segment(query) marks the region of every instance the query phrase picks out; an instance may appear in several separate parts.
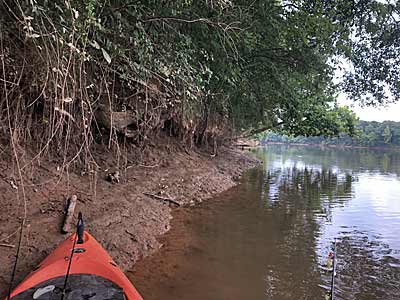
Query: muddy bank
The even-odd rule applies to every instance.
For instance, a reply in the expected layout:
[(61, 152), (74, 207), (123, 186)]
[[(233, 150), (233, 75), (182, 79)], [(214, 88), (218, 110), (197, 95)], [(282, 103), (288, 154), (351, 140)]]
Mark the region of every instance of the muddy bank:
[[(172, 199), (184, 206), (189, 206), (215, 195), (235, 185), (243, 171), (255, 165), (257, 161), (244, 152), (227, 148), (219, 150), (219, 156), (213, 157), (208, 153), (201, 151), (184, 151), (172, 142), (165, 147), (154, 147), (146, 158), (135, 164), (126, 164), (123, 169), (115, 167), (120, 163), (108, 158), (109, 154), (104, 149), (104, 157), (99, 168), (94, 172), (70, 172), (65, 168), (60, 168), (58, 163), (42, 163), (38, 166), (24, 167), (24, 183), (19, 182), (15, 167), (7, 157), (2, 157), (0, 163), (1, 172), (0, 181), (0, 200), (2, 204), (0, 212), (0, 244), (8, 244), (10, 247), (0, 246), (0, 297), (4, 295), (9, 281), (16, 248), (11, 248), (17, 245), (19, 223), (26, 203), (27, 211), (26, 226), (16, 278), (17, 283), (67, 236), (60, 234), (60, 226), (63, 216), (64, 203), (67, 197), (75, 193), (78, 197), (77, 211), (82, 211), (85, 217), (87, 228), (99, 241), (122, 268), (127, 271), (139, 260), (157, 251), (163, 245), (157, 238), (170, 229), (171, 211), (175, 206), (145, 195), (146, 193)], [(106, 180), (108, 174), (120, 169), (120, 183), (113, 183)]]

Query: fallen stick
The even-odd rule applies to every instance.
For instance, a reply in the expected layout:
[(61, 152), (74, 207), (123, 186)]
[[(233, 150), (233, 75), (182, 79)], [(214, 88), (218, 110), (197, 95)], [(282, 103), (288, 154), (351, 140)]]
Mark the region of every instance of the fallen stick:
[(17, 230), (15, 231), (6, 237), (0, 240), (0, 243), (6, 241), (11, 237), (15, 235), (17, 233), (18, 233), (19, 230)]
[(174, 204), (178, 206), (182, 205), (178, 202), (170, 198), (167, 198), (163, 197), (153, 194), (147, 192), (143, 192), (143, 194), (149, 197), (166, 202)]
[(67, 208), (66, 208), (64, 220), (62, 228), (62, 230), (61, 230), (63, 234), (69, 233), (71, 230), (72, 223), (74, 212), (76, 205), (77, 201), (77, 197), (76, 195), (72, 195), (68, 200)]
[(154, 168), (159, 167), (159, 164), (153, 165), (144, 165), (138, 164), (140, 165), (131, 165), (126, 167), (126, 169), (129, 169), (135, 167), (151, 168)]
[(151, 165), (144, 165), (140, 164), (136, 166), (139, 166), (137, 167), (150, 168), (155, 168), (159, 166), (159, 164)]
[(0, 243), (1, 248), (2, 247), (15, 248), (15, 245), (8, 244)]

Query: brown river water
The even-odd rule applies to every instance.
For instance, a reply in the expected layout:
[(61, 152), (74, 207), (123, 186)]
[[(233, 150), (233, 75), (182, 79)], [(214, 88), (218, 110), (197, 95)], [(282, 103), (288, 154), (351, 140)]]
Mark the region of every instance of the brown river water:
[(324, 299), (325, 291), (330, 285), (330, 276), (324, 268), (334, 239), (337, 243), (337, 274), (335, 281), (334, 299), (351, 300), (400, 300), (400, 153), (358, 149), (324, 149), (308, 147), (275, 145), (259, 149), (255, 154), (264, 162), (261, 166), (248, 172), (243, 178), (242, 184), (224, 193), (219, 197), (187, 211), (173, 225), (173, 229), (166, 238), (166, 246), (154, 256), (144, 260), (130, 276), (145, 299), (186, 300), (271, 299), (275, 300)]

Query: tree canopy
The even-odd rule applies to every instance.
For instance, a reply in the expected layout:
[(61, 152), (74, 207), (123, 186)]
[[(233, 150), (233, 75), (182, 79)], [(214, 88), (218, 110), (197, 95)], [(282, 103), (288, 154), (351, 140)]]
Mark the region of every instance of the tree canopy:
[[(128, 0), (30, 1), (8, 0), (2, 2), (0, 19), (2, 47), (2, 99), (20, 99), (10, 102), (12, 114), (23, 111), (23, 116), (15, 116), (15, 126), (35, 121), (40, 129), (46, 128), (46, 138), (62, 137), (71, 130), (83, 131), (86, 138), (98, 129), (94, 112), (103, 107), (115, 112), (129, 112), (132, 120), (130, 125), (131, 137), (141, 142), (162, 127), (191, 140), (202, 142), (211, 137), (254, 133), (270, 128), (277, 128), (283, 132), (306, 135), (337, 135), (341, 132), (353, 134), (356, 117), (350, 110), (337, 105), (336, 98), (340, 91), (345, 91), (352, 99), (368, 104), (386, 103), (390, 92), (396, 100), (400, 92), (399, 9), (399, 5), (368, 0), (317, 1), (313, 0), (250, 0), (180, 0), (166, 1), (144, 0)], [(335, 66), (338, 60), (346, 61), (350, 67), (345, 73), (343, 82), (338, 85), (333, 82)], [(7, 103), (3, 100), (0, 105), (5, 108)]]

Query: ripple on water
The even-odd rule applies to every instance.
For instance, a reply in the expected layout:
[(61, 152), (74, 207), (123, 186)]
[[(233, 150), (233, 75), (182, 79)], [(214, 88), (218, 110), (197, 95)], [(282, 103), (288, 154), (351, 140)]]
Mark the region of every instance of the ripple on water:
[[(337, 295), (341, 299), (397, 299), (399, 291), (400, 273), (400, 260), (392, 256), (394, 251), (377, 236), (371, 236), (358, 230), (352, 231), (341, 232), (341, 236), (337, 243), (337, 275), (336, 277)], [(330, 275), (321, 273), (326, 286), (329, 286), (330, 279)]]

